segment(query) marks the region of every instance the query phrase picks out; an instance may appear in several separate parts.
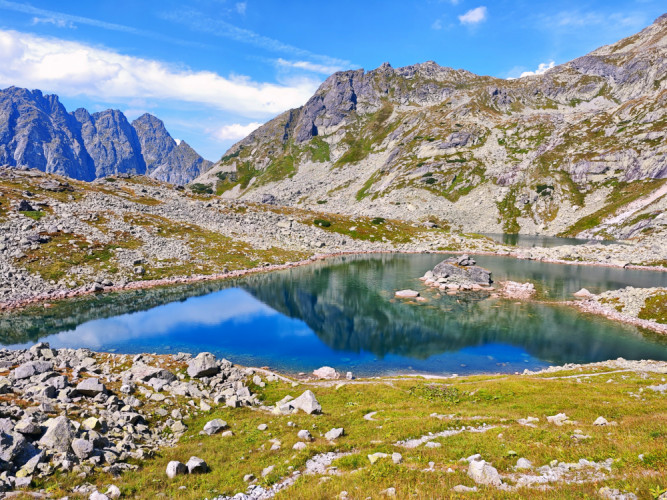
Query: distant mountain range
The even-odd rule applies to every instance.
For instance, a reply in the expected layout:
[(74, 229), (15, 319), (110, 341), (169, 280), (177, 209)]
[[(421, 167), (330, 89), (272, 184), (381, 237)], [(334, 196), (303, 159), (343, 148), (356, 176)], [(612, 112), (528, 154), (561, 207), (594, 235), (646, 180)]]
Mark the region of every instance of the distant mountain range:
[[(258, 201), (271, 198), (278, 204), (330, 211), (452, 224), (480, 233), (517, 232), (609, 237), (633, 235), (659, 219), (667, 175), (667, 15), (663, 15), (641, 32), (549, 70), (542, 74), (516, 79), (501, 79), (427, 62), (395, 69), (386, 63), (370, 72), (362, 69), (339, 72), (329, 77), (303, 107), (282, 113), (230, 148), (216, 165), (197, 179), (226, 197)], [(651, 192), (656, 199), (634, 217), (618, 219), (622, 207)]]
[(145, 114), (130, 123), (122, 112), (111, 109), (91, 114), (83, 107), (69, 114), (56, 95), (44, 95), (41, 91), (12, 87), (0, 91), (0, 165), (34, 168), (47, 172), (87, 181), (111, 175), (125, 173), (145, 175), (174, 184), (184, 185), (210, 168), (212, 163), (202, 158), (184, 141), (176, 142), (167, 131), (162, 121), (150, 114)]

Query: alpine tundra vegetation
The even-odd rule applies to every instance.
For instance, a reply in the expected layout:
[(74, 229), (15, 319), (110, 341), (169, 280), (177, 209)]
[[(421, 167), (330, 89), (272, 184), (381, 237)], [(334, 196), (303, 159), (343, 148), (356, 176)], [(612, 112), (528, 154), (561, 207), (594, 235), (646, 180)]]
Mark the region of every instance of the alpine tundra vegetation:
[[(86, 17), (109, 7), (91, 4), (76, 15), (0, 0), (4, 22), (45, 34), (0, 30), (0, 192), (0, 498), (340, 499), (535, 498), (667, 499), (667, 13), (635, 34), (563, 64), (546, 64), (513, 79), (485, 76), (428, 62), (395, 68), (387, 62), (373, 70), (354, 69), (351, 62), (300, 48), (220, 20), (232, 16), (256, 23), (252, 2), (215, 2), (215, 11), (204, 16), (202, 5), (160, 5), (159, 24), (137, 4), (124, 7), (151, 26), (134, 27)], [(212, 52), (239, 65), (240, 58), (277, 68), (279, 83), (262, 83), (230, 70), (228, 78), (200, 68)], [(634, 23), (632, 15), (603, 17), (578, 10), (554, 17), (557, 27)], [(489, 8), (470, 5), (454, 19), (472, 36), (487, 19)], [(180, 135), (201, 151), (204, 135), (229, 148), (216, 163), (201, 157)], [(100, 33), (152, 41), (120, 55)], [(189, 55), (192, 69), (147, 58), (149, 50)], [(221, 124), (210, 117), (217, 112), (266, 122)], [(430, 20), (432, 32), (454, 30), (445, 16)], [(233, 52), (240, 44), (268, 52), (273, 58)], [(82, 38), (58, 39), (53, 33), (81, 28)], [(290, 70), (330, 75), (316, 81)], [(323, 5), (318, 23), (328, 23), (330, 5)]]

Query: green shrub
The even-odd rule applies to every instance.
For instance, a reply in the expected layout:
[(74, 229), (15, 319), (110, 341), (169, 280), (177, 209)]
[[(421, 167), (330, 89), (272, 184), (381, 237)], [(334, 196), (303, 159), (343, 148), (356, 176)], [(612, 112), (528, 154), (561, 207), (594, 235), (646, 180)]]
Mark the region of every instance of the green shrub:
[(371, 220), (372, 225), (373, 224), (378, 225), (385, 223), (385, 219), (381, 217), (377, 217)]
[(331, 222), (327, 220), (321, 219), (316, 219), (313, 221), (314, 225), (316, 225), (322, 227), (329, 227), (331, 226)]
[(190, 185), (190, 188), (193, 193), (200, 194), (213, 194), (213, 190), (211, 185), (209, 184), (197, 183)]
[(431, 185), (436, 183), (437, 181), (436, 179), (432, 177), (429, 177), (424, 179), (424, 183)]
[(318, 204), (322, 205), (327, 203), (327, 200), (318, 200), (317, 203)]

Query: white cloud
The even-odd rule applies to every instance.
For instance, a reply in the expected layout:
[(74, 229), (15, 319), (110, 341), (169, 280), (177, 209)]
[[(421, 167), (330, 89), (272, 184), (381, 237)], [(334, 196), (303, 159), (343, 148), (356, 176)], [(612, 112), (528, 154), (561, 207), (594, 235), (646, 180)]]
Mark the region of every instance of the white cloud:
[(555, 66), (555, 61), (551, 61), (548, 63), (539, 63), (537, 70), (533, 71), (526, 71), (522, 72), (519, 78), (530, 76), (538, 75), (542, 75), (547, 71)]
[(108, 100), (123, 98), (164, 99), (193, 103), (237, 113), (243, 116), (264, 116), (302, 105), (318, 87), (320, 81), (310, 78), (293, 79), (287, 84), (279, 84), (255, 82), (244, 76), (224, 77), (209, 71), (194, 71), (174, 67), (160, 61), (127, 56), (107, 49), (98, 48), (80, 43), (16, 32), (0, 30), (0, 85), (8, 86), (13, 85), (41, 89), (69, 96), (81, 95)]
[(77, 27), (72, 22), (62, 18), (48, 17), (33, 17), (32, 22), (33, 25), (46, 24), (51, 24), (57, 27), (64, 28), (68, 28), (72, 29)]
[(441, 30), (442, 28), (442, 23), (440, 19), (437, 19), (432, 23), (431, 28), (435, 30)]
[(458, 17), (459, 21), (464, 25), (473, 25), (477, 24), (486, 20), (487, 16), (487, 9), (484, 5), (479, 7), (475, 8), (468, 11), (464, 14)]
[(308, 61), (291, 61), (279, 58), (275, 62), (280, 67), (303, 70), (326, 75), (330, 75), (345, 68), (338, 65), (330, 65), (313, 63)]
[(246, 125), (234, 124), (225, 125), (216, 130), (212, 131), (213, 136), (220, 140), (239, 140), (244, 138), (252, 132), (263, 124), (258, 122), (253, 122)]
[(245, 15), (247, 8), (247, 3), (245, 2), (237, 2), (235, 5), (235, 9), (239, 15)]

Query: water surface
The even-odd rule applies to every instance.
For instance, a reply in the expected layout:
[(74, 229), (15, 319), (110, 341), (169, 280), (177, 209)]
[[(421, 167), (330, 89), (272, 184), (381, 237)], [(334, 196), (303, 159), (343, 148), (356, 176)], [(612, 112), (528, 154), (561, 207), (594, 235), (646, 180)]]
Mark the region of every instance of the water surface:
[(511, 246), (515, 246), (528, 248), (539, 247), (550, 248), (563, 245), (573, 245), (596, 244), (608, 245), (613, 244), (619, 244), (619, 242), (614, 240), (591, 240), (587, 239), (559, 237), (543, 235), (510, 234), (506, 233), (488, 233), (483, 235), (488, 236), (496, 242)]
[[(308, 372), (324, 364), (360, 375), (406, 372), (445, 373), (514, 372), (570, 362), (589, 362), (617, 358), (667, 360), (667, 341), (658, 335), (592, 315), (582, 314), (572, 307), (534, 302), (526, 303), (490, 298), (483, 294), (443, 295), (424, 287), (417, 278), (444, 258), (440, 255), (391, 255), (343, 257), (292, 269), (235, 280), (112, 294), (58, 303), (51, 309), (36, 308), (16, 314), (0, 316), (0, 344), (14, 348), (27, 346), (38, 340), (49, 341), (53, 347), (82, 347), (128, 353), (145, 352), (169, 353), (210, 351), (240, 364), (269, 367), (289, 372)], [(570, 299), (572, 292), (584, 287), (594, 292), (625, 286), (667, 286), (667, 274), (625, 269), (550, 264), (491, 256), (478, 256), (478, 263), (493, 271), (495, 280), (533, 281), (538, 286), (541, 296), (552, 299)], [(394, 291), (405, 288), (420, 289), (429, 301), (419, 304), (394, 300)]]

